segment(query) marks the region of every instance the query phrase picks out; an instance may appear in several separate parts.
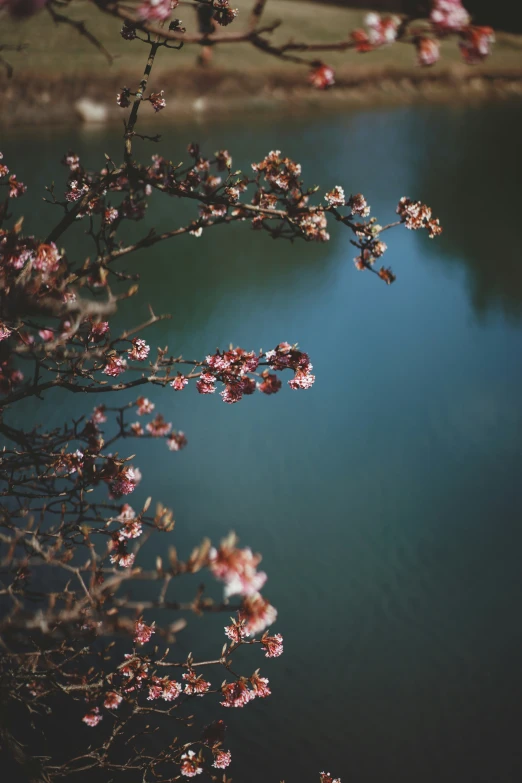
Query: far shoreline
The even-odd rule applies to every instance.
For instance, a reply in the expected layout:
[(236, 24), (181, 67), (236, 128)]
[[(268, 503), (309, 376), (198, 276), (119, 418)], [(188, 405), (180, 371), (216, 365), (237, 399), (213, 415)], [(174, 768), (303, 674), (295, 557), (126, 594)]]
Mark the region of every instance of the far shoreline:
[[(307, 84), (305, 74), (297, 71), (277, 70), (242, 72), (215, 68), (209, 69), (194, 68), (175, 73), (164, 71), (158, 73), (150, 90), (163, 89), (168, 106), (161, 112), (161, 124), (192, 120), (209, 115), (225, 117), (240, 112), (276, 112), (305, 114), (310, 111), (390, 105), (429, 104), (458, 102), (469, 104), (488, 101), (522, 100), (522, 68), (474, 68), (453, 65), (449, 67), (429, 70), (416, 68), (381, 68), (341, 70), (337, 73), (335, 86), (325, 91), (316, 90)], [(10, 79), (0, 81), (1, 102), (0, 125), (4, 129), (29, 125), (120, 124), (126, 113), (116, 103), (116, 95), (123, 85), (132, 81), (132, 75), (125, 71), (114, 73), (66, 76), (49, 75), (19, 71)]]

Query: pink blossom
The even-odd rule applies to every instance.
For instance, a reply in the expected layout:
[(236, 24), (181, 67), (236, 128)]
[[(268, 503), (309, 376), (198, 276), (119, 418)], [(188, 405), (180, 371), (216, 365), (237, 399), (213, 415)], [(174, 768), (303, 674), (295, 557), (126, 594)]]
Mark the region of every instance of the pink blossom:
[(212, 766), (219, 769), (225, 769), (230, 765), (231, 761), (231, 752), (220, 749), (213, 750), (214, 757), (214, 761)]
[(148, 677), (148, 662), (136, 654), (125, 654), (124, 656), (125, 662), (118, 667), (122, 676), (131, 679), (136, 680), (139, 684)]
[(270, 604), (268, 600), (258, 593), (244, 597), (239, 614), (239, 618), (246, 621), (246, 628), (251, 636), (263, 631), (277, 620), (277, 610)]
[(166, 701), (172, 701), (176, 699), (181, 692), (181, 685), (177, 682), (166, 677), (162, 678), (153, 677), (149, 689), (148, 701), (160, 698), (164, 699)]
[(78, 181), (74, 180), (69, 182), (69, 186), (71, 190), (66, 192), (65, 195), (66, 200), (70, 202), (75, 202), (81, 199), (82, 197), (89, 189), (87, 185), (79, 186)]
[(335, 186), (331, 191), (326, 193), (324, 198), (327, 202), (329, 206), (341, 206), (345, 204), (345, 194), (343, 188), (340, 186)]
[(376, 13), (368, 13), (365, 18), (365, 23), (368, 29), (368, 40), (371, 47), (381, 46), (386, 44), (393, 43), (396, 39), (401, 21), (399, 17), (395, 16), (382, 17)]
[(154, 410), (155, 406), (148, 398), (142, 397), (138, 397), (136, 401), (137, 409), (137, 413), (139, 416), (151, 413)]
[(341, 779), (333, 779), (333, 777), (329, 774), (331, 773), (321, 772), (320, 775), (320, 783), (341, 783)]
[(440, 54), (440, 43), (435, 39), (422, 36), (416, 40), (416, 47), (418, 63), (423, 66), (432, 66), (439, 60)]
[(283, 638), (281, 634), (276, 634), (273, 636), (269, 636), (267, 632), (261, 637), (262, 648), (265, 652), (265, 657), (270, 658), (279, 657), (283, 652)]
[(159, 93), (151, 93), (148, 99), (156, 112), (161, 110), (166, 107), (166, 102), (163, 96), (164, 92), (162, 89)]
[(289, 380), (288, 384), (293, 390), (300, 389), (309, 389), (314, 384), (315, 380), (315, 376), (307, 372), (297, 369), (293, 379)]
[(117, 355), (109, 356), (106, 366), (102, 370), (103, 374), (106, 374), (111, 377), (116, 377), (126, 371), (127, 367), (127, 361), (121, 357)]
[(178, 451), (184, 448), (187, 444), (187, 438), (181, 430), (177, 432), (173, 432), (168, 436), (167, 441), (167, 446), (170, 451)]
[(148, 642), (153, 634), (155, 633), (154, 622), (149, 626), (140, 618), (135, 622), (134, 637), (134, 642), (142, 645)]
[(107, 207), (104, 212), (104, 223), (111, 224), (118, 218), (119, 214), (117, 209), (113, 207)]
[(51, 244), (40, 244), (37, 249), (34, 261), (34, 267), (39, 271), (45, 274), (49, 274), (56, 271), (58, 268), (61, 257), (54, 242), (49, 243)]
[(309, 75), (308, 79), (311, 85), (317, 89), (326, 89), (335, 83), (335, 74), (333, 69), (324, 63), (317, 62), (313, 64), (313, 68)]
[(225, 700), (219, 703), (223, 706), (239, 708), (243, 707), (255, 697), (254, 691), (248, 688), (243, 679), (237, 681), (232, 683), (224, 684), (221, 689)]
[(178, 390), (182, 390), (189, 382), (187, 378), (182, 374), (178, 372), (176, 378), (172, 381), (170, 385), (173, 389)]
[(122, 701), (122, 697), (118, 692), (111, 691), (106, 694), (103, 706), (107, 709), (115, 709), (119, 706)]
[(125, 521), (122, 528), (118, 532), (118, 537), (120, 541), (124, 541), (126, 539), (131, 539), (138, 538), (142, 533), (142, 525), (140, 521), (136, 519), (130, 519)]
[(172, 424), (165, 421), (162, 414), (158, 414), (154, 419), (147, 423), (146, 430), (154, 437), (162, 437), (166, 436), (170, 432), (172, 428)]
[(241, 383), (235, 383), (231, 384), (227, 384), (224, 390), (219, 393), (225, 403), (232, 404), (237, 402), (242, 399), (243, 395), (243, 388)]
[(91, 421), (96, 424), (106, 423), (107, 417), (105, 414), (106, 406), (102, 404), (96, 407), (95, 407), (91, 416)]
[(235, 545), (235, 538), (230, 537), (221, 542), (219, 549), (211, 549), (209, 555), (209, 567), (215, 577), (225, 582), (225, 596), (229, 597), (235, 594), (250, 595), (259, 591), (265, 583), (267, 577), (266, 573), (257, 571), (257, 566), (261, 560), (261, 555), (252, 553), (251, 548), (238, 549)]
[(265, 698), (271, 695), (271, 691), (268, 686), (269, 682), (267, 678), (262, 677), (256, 672), (250, 677), (250, 681), (254, 689), (254, 696), (261, 698)]
[(461, 0), (433, 0), (433, 4), (430, 18), (434, 25), (440, 30), (445, 32), (454, 31), (458, 31), (467, 26), (470, 21), (470, 17), (467, 11), (462, 5)]
[(72, 151), (68, 151), (68, 152), (61, 161), (63, 165), (67, 166), (71, 171), (75, 172), (81, 170), (80, 160), (79, 156)]
[[(9, 171), (8, 167), (4, 164), (0, 164), (0, 177), (8, 176), (9, 172)], [(0, 152), (0, 161), (3, 160), (3, 156), (4, 157), (2, 152)]]
[(195, 751), (189, 750), (188, 752), (181, 755), (181, 761), (180, 770), (183, 775), (187, 777), (192, 777), (202, 773), (204, 769), (199, 764)]
[(0, 322), (0, 342), (8, 338), (9, 336), (12, 332), (12, 330), (10, 329), (4, 324)]
[(158, 681), (152, 683), (149, 687), (149, 692), (146, 700), (155, 700), (160, 698), (162, 693), (162, 688)]
[(144, 435), (144, 430), (140, 422), (135, 422), (130, 424), (130, 429), (133, 435), (139, 437)]
[(461, 33), (461, 39), (459, 43), (460, 50), (464, 60), (469, 64), (475, 64), (485, 59), (491, 53), (491, 43), (495, 41), (493, 29), (489, 27), (484, 27), (470, 26)]
[(137, 485), (141, 480), (141, 473), (138, 468), (134, 468), (133, 466), (125, 466), (120, 469), (119, 475), (114, 480), (111, 486), (111, 493), (113, 497), (119, 497), (133, 492)]
[(91, 329), (89, 336), (89, 340), (96, 342), (100, 342), (104, 335), (106, 335), (109, 330), (109, 323), (106, 321), (99, 321), (92, 324)]
[(203, 675), (197, 676), (194, 670), (191, 669), (187, 672), (182, 674), (182, 678), (186, 680), (184, 690), (187, 695), (196, 695), (201, 696), (209, 690), (211, 686), (211, 683), (203, 679)]
[(48, 342), (53, 340), (55, 336), (55, 332), (53, 330), (49, 329), (43, 329), (38, 331), (38, 333), (40, 337), (44, 342)]
[(128, 553), (125, 549), (122, 542), (113, 542), (113, 551), (110, 556), (110, 562), (123, 568), (130, 568), (134, 564), (135, 556), (133, 553)]
[(348, 204), (350, 207), (353, 214), (359, 215), (363, 217), (368, 217), (370, 213), (370, 208), (368, 205), (366, 200), (363, 195), (359, 193), (360, 194), (351, 195), (348, 200)]
[(139, 17), (144, 20), (149, 21), (165, 21), (169, 18), (171, 11), (176, 8), (178, 4), (178, 0), (144, 0), (144, 1), (137, 11)]
[(102, 719), (103, 718), (98, 707), (95, 707), (82, 718), (83, 722), (85, 722), (88, 726), (93, 727), (97, 726)]
[(259, 391), (263, 393), (268, 395), (276, 393), (281, 389), (282, 383), (280, 379), (274, 374), (270, 374), (268, 370), (264, 370), (262, 374), (263, 381), (258, 383), (258, 387)]
[(210, 394), (215, 392), (215, 381), (216, 379), (214, 375), (207, 373), (202, 373), (196, 384), (197, 389), (200, 394)]
[(132, 339), (133, 347), (128, 349), (129, 359), (139, 361), (144, 361), (147, 357), (150, 351), (150, 347), (143, 339), (137, 338)]
[(232, 624), (228, 626), (225, 626), (225, 634), (230, 640), (236, 644), (239, 644), (245, 637), (249, 635), (246, 625), (245, 621), (241, 621), (237, 622), (232, 619)]
[(8, 180), (9, 186), (9, 198), (18, 198), (25, 193), (27, 189), (25, 185), (21, 182), (17, 180), (14, 175), (11, 175)]

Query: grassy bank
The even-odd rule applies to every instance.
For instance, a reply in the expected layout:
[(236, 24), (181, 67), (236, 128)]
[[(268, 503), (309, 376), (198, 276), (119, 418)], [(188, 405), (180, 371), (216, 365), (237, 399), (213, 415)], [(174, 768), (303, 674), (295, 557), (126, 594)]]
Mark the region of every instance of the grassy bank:
[[(169, 105), (176, 105), (176, 112), (192, 110), (194, 104), (224, 109), (237, 103), (277, 105), (283, 100), (293, 103), (336, 105), (341, 101), (364, 102), (379, 100), (443, 99), (449, 96), (485, 97), (519, 95), (522, 76), (522, 37), (501, 34), (491, 57), (484, 64), (472, 67), (462, 65), (455, 42), (444, 42), (442, 61), (429, 70), (416, 67), (412, 46), (396, 45), (363, 55), (353, 52), (331, 53), (324, 59), (336, 69), (338, 89), (321, 95), (310, 90), (306, 83), (306, 68), (280, 61), (245, 44), (216, 46), (212, 68), (202, 69), (194, 66), (199, 47), (188, 46), (179, 52), (161, 51), (156, 61), (151, 88), (164, 88)], [(124, 84), (135, 86), (141, 73), (147, 49), (140, 41), (126, 42), (118, 35), (122, 23), (101, 14), (88, 2), (79, 1), (70, 7), (74, 17), (85, 21), (113, 56), (113, 64), (109, 66), (101, 53), (69, 27), (55, 25), (45, 12), (20, 23), (0, 15), (1, 42), (28, 44), (26, 51), (8, 53), (15, 74), (9, 81), (5, 73), (0, 74), (3, 109), (1, 116), (3, 124), (31, 121), (37, 111), (48, 121), (60, 121), (76, 100), (84, 96), (107, 104), (107, 118), (122, 117), (114, 105), (114, 93)], [(265, 22), (282, 19), (283, 25), (274, 35), (274, 41), (300, 40), (333, 41), (343, 37), (362, 22), (364, 12), (289, 0), (268, 1)], [(194, 26), (193, 11), (180, 7), (180, 15), (189, 29)], [(237, 1), (244, 19), (251, 3)]]

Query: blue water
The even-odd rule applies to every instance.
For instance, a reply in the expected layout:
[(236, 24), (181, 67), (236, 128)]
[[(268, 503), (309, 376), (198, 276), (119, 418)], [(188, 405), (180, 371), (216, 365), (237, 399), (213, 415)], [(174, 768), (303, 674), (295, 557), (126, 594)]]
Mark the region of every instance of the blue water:
[[(208, 719), (223, 717), (230, 728), (233, 779), (258, 782), (315, 780), (316, 771), (327, 769), (347, 783), (399, 780), (403, 783), (518, 783), (522, 778), (521, 559), (522, 443), (522, 272), (517, 230), (519, 224), (522, 114), (521, 106), (383, 109), (324, 116), (165, 129), (161, 151), (173, 160), (186, 158), (186, 142), (197, 139), (208, 152), (227, 146), (239, 168), (276, 148), (302, 163), (305, 181), (365, 194), (381, 224), (393, 219), (396, 201), (405, 194), (429, 202), (446, 232), (437, 241), (402, 229), (388, 233), (386, 259), (398, 276), (393, 287), (355, 269), (349, 233), (334, 225), (329, 245), (279, 243), (245, 228), (214, 228), (201, 238), (183, 237), (153, 248), (120, 268), (142, 272), (141, 304), (130, 303), (117, 317), (127, 325), (147, 316), (146, 303), (173, 316), (148, 333), (149, 342), (196, 359), (231, 342), (247, 349), (269, 348), (281, 341), (298, 342), (311, 356), (318, 381), (308, 393), (284, 389), (275, 398), (255, 395), (231, 407), (187, 389), (181, 394), (153, 388), (146, 392), (175, 427), (186, 431), (190, 446), (180, 454), (169, 454), (161, 441), (128, 443), (145, 478), (132, 501), (137, 506), (148, 494), (174, 508), (177, 525), (170, 538), (183, 556), (206, 534), (216, 540), (233, 528), (243, 544), (263, 553), (268, 582), (264, 591), (280, 613), (275, 629), (285, 636), (285, 655), (269, 662), (259, 653), (242, 657), (247, 674), (259, 666), (272, 684), (273, 697), (225, 714), (218, 705)], [(120, 145), (117, 132), (46, 135), (37, 147), (23, 134), (3, 140), (6, 159), (20, 161), (14, 169), (31, 188), (25, 220), (37, 231), (47, 223), (50, 207), (40, 204), (41, 187), (52, 179), (55, 162), (69, 146), (94, 166), (105, 150), (117, 157)], [(179, 653), (220, 654), (223, 617), (194, 619), (178, 638)], [(44, 404), (26, 406), (25, 415), (52, 424), (84, 409), (82, 400), (48, 396)], [(189, 212), (169, 198), (154, 207), (146, 222), (175, 228)], [(70, 246), (87, 256), (80, 231)], [(145, 563), (161, 552), (151, 545)]]

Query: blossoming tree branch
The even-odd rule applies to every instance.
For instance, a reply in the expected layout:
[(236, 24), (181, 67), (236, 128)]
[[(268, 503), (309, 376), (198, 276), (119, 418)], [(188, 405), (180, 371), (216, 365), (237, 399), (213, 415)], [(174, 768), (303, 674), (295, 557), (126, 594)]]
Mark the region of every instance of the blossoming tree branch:
[[(190, 32), (174, 13), (195, 3), (172, 0), (144, 0), (138, 4), (93, 0), (101, 12), (122, 18), (121, 36), (138, 52), (144, 47), (144, 66), (133, 87), (123, 86), (117, 98), (125, 120), (121, 159), (105, 158), (98, 170), (88, 170), (73, 151), (64, 151), (65, 189), (49, 184), (46, 195), (49, 223), (45, 237), (32, 234), (23, 210), (25, 186), (16, 175), (16, 161), (0, 158), (0, 432), (4, 441), (0, 459), (0, 695), (0, 745), (9, 762), (35, 780), (68, 780), (92, 768), (104, 781), (134, 778), (159, 783), (204, 774), (217, 781), (232, 761), (226, 742), (223, 708), (242, 708), (271, 694), (268, 679), (258, 669), (283, 653), (283, 639), (276, 625), (277, 612), (263, 592), (268, 575), (259, 569), (261, 558), (232, 534), (215, 546), (206, 538), (182, 559), (173, 545), (149, 570), (140, 566), (140, 554), (152, 536), (166, 535), (173, 542), (173, 512), (149, 498), (140, 508), (128, 501), (143, 477), (134, 457), (125, 452), (129, 439), (162, 438), (170, 452), (179, 452), (188, 442), (146, 395), (154, 385), (175, 396), (194, 383), (200, 395), (218, 394), (231, 405), (254, 393), (277, 394), (286, 378), (289, 394), (309, 389), (315, 382), (310, 356), (296, 345), (284, 341), (264, 352), (229, 346), (195, 359), (148, 345), (147, 329), (169, 315), (151, 312), (147, 320), (118, 332), (112, 319), (121, 301), (139, 296), (138, 277), (125, 271), (124, 259), (186, 234), (196, 239), (217, 227), (241, 222), (278, 240), (327, 242), (331, 220), (349, 230), (357, 268), (371, 272), (389, 285), (396, 275), (380, 262), (388, 248), (382, 237), (396, 225), (438, 236), (442, 228), (427, 206), (406, 196), (399, 199), (395, 220), (380, 226), (362, 194), (349, 192), (346, 183), (331, 183), (324, 193), (304, 183), (300, 165), (276, 150), (245, 172), (236, 170), (228, 149), (209, 153), (190, 143), (185, 163), (173, 162), (157, 153), (143, 163), (136, 158), (133, 140), (160, 141), (137, 131), (142, 111), (161, 112), (169, 96), (147, 90), (157, 56), (174, 57), (181, 46), (247, 42), (270, 55), (307, 65), (311, 88), (332, 88), (335, 73), (317, 54), (354, 48), (361, 53), (398, 42), (413, 44), (422, 66), (436, 62), (441, 38), (455, 37), (467, 62), (481, 60), (489, 51), (492, 31), (474, 26), (459, 0), (434, 0), (428, 20), (368, 15), (365, 26), (332, 45), (292, 41), (276, 46), (270, 39), (276, 25), (263, 25), (264, 0), (253, 3), (239, 32), (227, 31), (243, 15), (226, 0), (204, 0), (213, 18), (213, 33)], [(223, 612), (227, 622), (212, 659), (180, 655), (175, 644), (190, 615)], [(55, 429), (30, 424), (17, 412), (25, 399), (46, 400), (63, 393), (82, 395), (86, 414)], [(177, 223), (165, 231), (146, 230), (130, 242), (128, 227), (142, 222), (152, 195), (193, 203), (191, 220)], [(73, 0), (2, 0), (3, 12), (18, 16), (48, 12), (58, 24), (70, 25), (100, 48), (95, 31), (67, 16)], [(198, 572), (212, 581), (198, 586), (191, 600), (179, 601), (178, 579)], [(64, 744), (52, 727), (54, 718), (66, 714), (78, 725), (73, 742)], [(70, 230), (79, 223), (86, 230), (80, 258), (71, 250)], [(208, 724), (198, 725), (192, 714), (194, 699), (208, 701)], [(236, 651), (248, 647), (252, 653), (251, 669), (238, 670)], [(134, 401), (117, 404), (116, 392), (136, 389)], [(340, 783), (323, 771), (320, 783)], [(220, 596), (211, 586), (216, 580), (224, 586)], [(157, 729), (165, 741), (158, 752)]]

